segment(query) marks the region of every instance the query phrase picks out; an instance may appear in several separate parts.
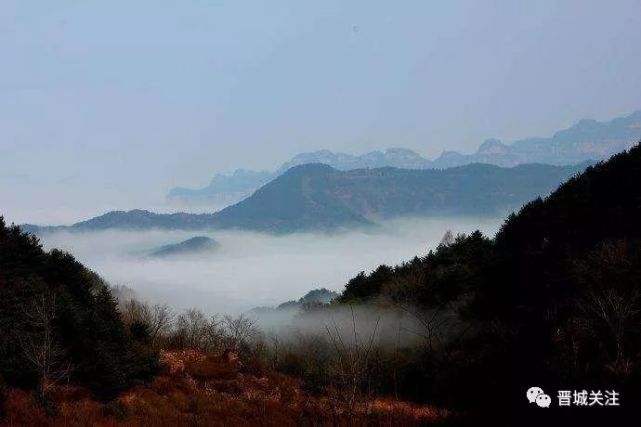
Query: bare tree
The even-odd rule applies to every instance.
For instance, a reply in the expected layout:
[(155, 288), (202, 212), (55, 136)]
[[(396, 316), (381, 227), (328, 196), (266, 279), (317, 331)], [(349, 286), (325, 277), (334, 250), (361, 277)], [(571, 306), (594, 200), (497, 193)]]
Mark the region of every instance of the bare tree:
[(631, 368), (633, 358), (626, 350), (624, 343), (629, 331), (638, 326), (639, 308), (640, 292), (636, 290), (627, 294), (615, 289), (590, 289), (585, 294), (583, 298), (578, 300), (577, 305), (579, 311), (584, 317), (584, 323), (592, 336), (599, 337), (599, 342), (611, 344), (603, 346), (609, 349), (607, 368), (619, 375), (628, 375)]
[(176, 329), (175, 333), (180, 339), (184, 347), (200, 350), (206, 350), (206, 342), (209, 320), (204, 313), (196, 309), (188, 309), (178, 317), (176, 324)]
[(367, 374), (369, 359), (380, 322), (380, 316), (376, 322), (374, 328), (370, 335), (363, 341), (357, 330), (356, 320), (353, 307), (350, 305), (352, 325), (352, 341), (347, 343), (334, 319), (332, 322), (332, 328), (326, 325), (324, 326), (337, 355), (339, 381), (341, 390), (344, 394), (341, 401), (345, 408), (350, 419), (353, 415), (355, 407), (361, 397), (360, 393), (362, 384)]
[(634, 363), (634, 354), (628, 346), (630, 342), (636, 341), (635, 337), (641, 322), (641, 292), (632, 270), (635, 262), (626, 239), (615, 239), (604, 243), (596, 249), (584, 260), (576, 261), (573, 267), (576, 277), (583, 286), (584, 291), (575, 298), (574, 303), (576, 310), (574, 318), (565, 331), (559, 330), (558, 334), (565, 337), (568, 346), (576, 361), (579, 354), (591, 348), (599, 348), (604, 361), (603, 366), (616, 375), (623, 376), (629, 375)]
[(56, 295), (52, 293), (39, 296), (29, 305), (23, 307), (24, 318), (30, 328), (30, 332), (20, 337), (20, 341), (23, 353), (36, 369), (39, 376), (39, 391), (43, 396), (54, 386), (68, 376), (71, 370), (71, 365), (64, 362), (64, 352), (56, 341), (54, 333), (54, 321), (56, 317)]
[(418, 337), (422, 340), (424, 348), (429, 356), (438, 358), (442, 361), (450, 359), (456, 355), (452, 350), (456, 348), (456, 343), (460, 343), (468, 334), (472, 327), (472, 324), (462, 321), (458, 316), (457, 301), (436, 306), (429, 310), (422, 310), (415, 307), (401, 304), (396, 305), (413, 319), (415, 324), (410, 326), (399, 326), (402, 330)]
[(155, 346), (159, 345), (159, 340), (167, 333), (173, 324), (176, 318), (175, 314), (169, 306), (165, 304), (160, 304), (150, 305), (133, 299), (131, 299), (122, 305), (123, 318), (126, 324), (130, 325), (135, 323), (139, 323), (145, 325), (148, 333), (151, 344)]
[(258, 330), (256, 326), (256, 321), (242, 314), (237, 317), (233, 317), (228, 315), (224, 316), (222, 322), (225, 335), (230, 347), (237, 349), (242, 344), (247, 342), (257, 334)]
[(272, 333), (268, 335), (268, 337), (271, 343), (271, 363), (272, 369), (277, 369), (278, 365), (280, 361), (281, 351), (281, 339), (277, 333)]
[(445, 315), (440, 308), (435, 308), (429, 311), (419, 310), (403, 304), (396, 305), (405, 313), (415, 320), (419, 328), (411, 327), (402, 327), (403, 330), (419, 337), (423, 340), (424, 344), (430, 353), (434, 350), (435, 345), (440, 344), (443, 338), (443, 328), (446, 327), (450, 320), (446, 313)]
[(224, 344), (225, 332), (223, 326), (223, 322), (218, 315), (214, 315), (209, 318), (208, 322), (204, 324), (205, 331), (204, 332), (204, 348), (209, 351), (221, 351)]
[(150, 335), (153, 344), (155, 343), (161, 335), (169, 329), (175, 320), (175, 315), (169, 306), (165, 304), (156, 304), (151, 307), (151, 312), (149, 313)]

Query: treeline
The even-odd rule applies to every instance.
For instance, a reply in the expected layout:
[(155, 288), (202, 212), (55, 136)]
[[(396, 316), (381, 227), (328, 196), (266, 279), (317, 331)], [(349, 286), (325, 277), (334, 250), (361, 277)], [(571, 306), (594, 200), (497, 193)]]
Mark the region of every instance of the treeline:
[(134, 298), (121, 299), (120, 310), (123, 322), (135, 339), (153, 349), (158, 350), (194, 350), (206, 353), (221, 353), (227, 350), (250, 352), (250, 344), (261, 334), (254, 318), (243, 315), (236, 316), (226, 315), (208, 315), (197, 309), (188, 309), (179, 314), (166, 304), (151, 304), (140, 301)]

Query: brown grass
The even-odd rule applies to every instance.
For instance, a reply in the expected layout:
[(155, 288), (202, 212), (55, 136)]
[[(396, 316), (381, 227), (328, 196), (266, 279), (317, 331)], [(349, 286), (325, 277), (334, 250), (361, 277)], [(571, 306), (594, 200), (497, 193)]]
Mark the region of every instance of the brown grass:
[(49, 417), (29, 392), (10, 389), (4, 407), (5, 418), (0, 424), (14, 426), (170, 426), (250, 426), (257, 425), (280, 426), (319, 425), (421, 425), (445, 421), (453, 416), (450, 412), (426, 405), (417, 405), (386, 398), (377, 398), (356, 408), (354, 414), (348, 418), (331, 389), (322, 397), (308, 394), (301, 389), (302, 380), (274, 372), (264, 372), (260, 375), (248, 373), (239, 362), (226, 360), (218, 355), (209, 355), (191, 351), (179, 352), (163, 352), (161, 354), (162, 373), (150, 384), (135, 387), (120, 396), (114, 402), (102, 403), (93, 400), (81, 387), (58, 387), (52, 397), (59, 412), (59, 416)]

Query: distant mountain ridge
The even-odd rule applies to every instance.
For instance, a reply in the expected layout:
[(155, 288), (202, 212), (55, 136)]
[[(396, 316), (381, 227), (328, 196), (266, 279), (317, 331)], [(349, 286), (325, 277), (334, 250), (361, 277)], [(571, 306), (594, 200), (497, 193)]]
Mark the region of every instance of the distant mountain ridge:
[(475, 153), (465, 154), (454, 151), (443, 152), (437, 159), (430, 160), (409, 149), (399, 148), (392, 148), (385, 151), (374, 151), (360, 155), (353, 155), (322, 150), (297, 155), (273, 172), (238, 169), (231, 175), (216, 175), (207, 187), (201, 189), (173, 188), (168, 195), (168, 200), (174, 203), (185, 205), (214, 203), (219, 204), (228, 204), (237, 202), (248, 196), (261, 186), (281, 175), (290, 168), (304, 164), (319, 163), (328, 165), (338, 170), (349, 170), (369, 168), (394, 167), (404, 169), (441, 169), (475, 163), (483, 163), (506, 167), (529, 163), (539, 163), (555, 165), (570, 165), (590, 160), (602, 160), (631, 147), (641, 138), (641, 109), (627, 116), (613, 119), (607, 122), (600, 122), (593, 120), (581, 120), (569, 128), (555, 133), (551, 138), (530, 138), (518, 140), (508, 145), (496, 139), (489, 139), (483, 142)]
[(112, 211), (69, 226), (41, 226), (30, 224), (25, 224), (20, 227), (25, 231), (32, 233), (38, 233), (56, 231), (98, 231), (111, 229), (128, 230), (144, 230), (156, 228), (182, 230), (197, 230), (211, 228), (213, 214), (193, 214), (184, 212), (168, 214), (161, 214), (139, 209), (135, 209), (128, 211)]
[(295, 167), (259, 189), (252, 196), (214, 214), (217, 227), (274, 232), (320, 231), (372, 225), (382, 220), (401, 217), (415, 217), (477, 215), (502, 215), (516, 209), (529, 200), (552, 191), (562, 182), (584, 170), (591, 162), (573, 166), (561, 166), (529, 164), (506, 168), (485, 164), (473, 164), (441, 170), (429, 169), (424, 170), (391, 168), (363, 169), (340, 171), (324, 164), (308, 164)]
[(200, 189), (194, 189), (179, 187), (171, 189), (167, 196), (168, 200), (174, 203), (191, 205), (210, 204), (221, 204), (225, 205), (239, 201), (246, 197), (259, 187), (273, 179), (276, 173), (265, 171), (254, 171), (242, 169), (238, 169), (231, 175), (216, 174), (207, 187)]
[(139, 230), (156, 228), (173, 230), (222, 229), (234, 229), (281, 233), (336, 230), (348, 228), (371, 226), (382, 220), (399, 217), (422, 217), (452, 215), (489, 215), (504, 214), (519, 207), (529, 200), (552, 191), (562, 182), (585, 169), (589, 162), (573, 166), (561, 166), (530, 164), (507, 168), (484, 164), (472, 164), (443, 170), (384, 168), (341, 171), (324, 164), (307, 164), (294, 167), (262, 187), (245, 200), (212, 214), (191, 214), (187, 213), (159, 214), (141, 210), (112, 212), (66, 227), (53, 227), (23, 226), (24, 230), (36, 233), (59, 230), (84, 231), (114, 229)]
[(284, 164), (274, 172), (239, 169), (235, 170), (232, 175), (216, 174), (207, 187), (200, 189), (192, 189), (180, 187), (171, 189), (167, 197), (172, 202), (188, 205), (195, 204), (228, 204), (237, 202), (250, 195), (258, 188), (281, 175), (291, 168), (297, 166), (316, 163), (325, 164), (339, 170), (347, 170), (367, 168), (394, 167), (408, 169), (426, 169), (432, 163), (412, 150), (400, 148), (392, 148), (383, 152), (379, 151), (374, 151), (358, 156), (342, 153), (336, 153), (326, 150), (298, 154)]
[(325, 288), (319, 288), (317, 289), (313, 289), (297, 300), (290, 300), (279, 304), (275, 307), (264, 306), (256, 307), (249, 311), (251, 314), (262, 315), (282, 311), (292, 310), (297, 311), (306, 307), (312, 307), (316, 305), (324, 305), (329, 304), (334, 300), (340, 296), (340, 294), (334, 291), (329, 290)]

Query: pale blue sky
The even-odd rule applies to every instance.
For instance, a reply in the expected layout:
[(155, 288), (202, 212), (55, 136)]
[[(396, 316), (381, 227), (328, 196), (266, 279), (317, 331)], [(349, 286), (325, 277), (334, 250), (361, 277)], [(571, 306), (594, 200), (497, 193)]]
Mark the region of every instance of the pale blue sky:
[(608, 119), (641, 108), (641, 4), (638, 0), (594, 1), (292, 1), (62, 1), (0, 0), (0, 211), (13, 221), (66, 222), (114, 208), (152, 207), (160, 204), (169, 186), (204, 186), (213, 174), (241, 167), (272, 169), (298, 152), (325, 148), (355, 153), (402, 145), (431, 158), (446, 150), (473, 151), (484, 138), (497, 137), (506, 140), (529, 136), (545, 136), (582, 118)]

